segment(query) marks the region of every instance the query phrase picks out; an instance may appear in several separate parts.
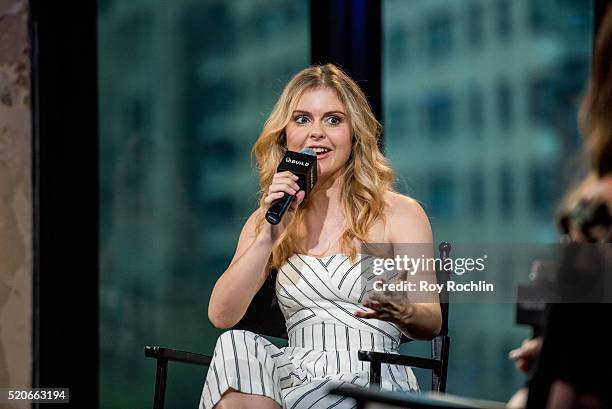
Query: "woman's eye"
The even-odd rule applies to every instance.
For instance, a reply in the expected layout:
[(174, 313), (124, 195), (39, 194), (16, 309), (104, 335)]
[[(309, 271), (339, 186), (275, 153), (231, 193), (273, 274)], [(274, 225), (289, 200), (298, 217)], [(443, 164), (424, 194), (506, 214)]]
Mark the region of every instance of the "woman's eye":
[(335, 116), (332, 116), (328, 118), (328, 122), (333, 125), (337, 125), (341, 123), (341, 119)]
[(305, 116), (301, 115), (295, 118), (295, 122), (298, 124), (305, 124), (308, 120), (309, 119)]

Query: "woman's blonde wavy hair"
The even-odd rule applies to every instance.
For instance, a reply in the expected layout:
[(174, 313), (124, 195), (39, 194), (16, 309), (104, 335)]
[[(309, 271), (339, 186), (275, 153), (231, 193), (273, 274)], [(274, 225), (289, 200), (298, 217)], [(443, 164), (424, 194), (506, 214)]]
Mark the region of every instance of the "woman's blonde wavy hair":
[[(333, 64), (311, 66), (302, 70), (293, 77), (286, 86), (265, 123), (262, 131), (251, 152), (255, 159), (260, 176), (259, 211), (256, 228), (258, 233), (263, 226), (266, 207), (264, 201), (278, 164), (282, 159), (286, 150), (285, 128), (289, 122), (301, 96), (307, 91), (322, 87), (334, 90), (346, 109), (352, 129), (352, 151), (344, 169), (339, 177), (343, 178), (342, 204), (347, 226), (341, 237), (341, 248), (353, 261), (357, 254), (354, 244), (354, 240), (365, 243), (370, 229), (378, 219), (385, 221), (385, 192), (394, 191), (395, 174), (380, 149), (378, 143), (382, 127), (375, 117), (362, 90), (347, 74)], [(279, 268), (291, 255), (302, 250), (298, 243), (306, 237), (303, 219), (305, 210), (309, 208), (309, 201), (307, 197), (297, 210), (291, 223), (273, 246), (270, 262), (270, 268)]]

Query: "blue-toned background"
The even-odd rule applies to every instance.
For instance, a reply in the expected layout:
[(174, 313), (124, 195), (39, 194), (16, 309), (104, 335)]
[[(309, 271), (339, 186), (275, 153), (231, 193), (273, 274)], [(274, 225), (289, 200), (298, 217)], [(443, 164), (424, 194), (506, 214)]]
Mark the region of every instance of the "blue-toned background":
[[(207, 320), (208, 297), (215, 282), (231, 260), (241, 226), (255, 207), (257, 179), (248, 153), (286, 80), (310, 63), (310, 23), (308, 0), (172, 0), (98, 1), (101, 196), (100, 285), (101, 404), (103, 408), (147, 407), (152, 404), (155, 363), (144, 358), (143, 345), (154, 344), (205, 353), (211, 352), (219, 333)], [(552, 213), (568, 179), (561, 163), (575, 156), (580, 142), (576, 124), (577, 104), (589, 70), (592, 22), (590, 1), (572, 0), (383, 0), (383, 118), (386, 153), (400, 177), (397, 189), (420, 200), (431, 218), (436, 240), (467, 243), (556, 242)], [(530, 332), (514, 324), (514, 305), (494, 305), (451, 305), (450, 329), (452, 338), (448, 384), (448, 392), (500, 400), (507, 400), (524, 380), (506, 354)], [(206, 369), (170, 364), (167, 403), (168, 408), (196, 408)], [(427, 342), (406, 349), (427, 354)], [(427, 389), (429, 373), (418, 373), (423, 388)]]

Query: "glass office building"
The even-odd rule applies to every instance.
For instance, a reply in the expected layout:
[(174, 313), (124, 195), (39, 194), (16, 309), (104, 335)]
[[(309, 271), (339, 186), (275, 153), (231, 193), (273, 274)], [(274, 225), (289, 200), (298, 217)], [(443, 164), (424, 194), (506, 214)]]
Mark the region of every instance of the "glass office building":
[[(550, 243), (559, 242), (553, 215), (561, 195), (577, 172), (577, 166), (570, 166), (578, 157), (580, 141), (577, 125), (578, 104), (589, 74), (592, 37), (592, 3), (588, 1), (554, 0), (464, 0), (451, 2), (440, 0), (417, 1), (385, 0), (383, 4), (383, 114), (386, 153), (399, 176), (398, 189), (421, 201), (431, 220), (435, 240), (466, 244)], [(514, 326), (515, 304), (488, 305), (451, 304), (449, 329), (452, 341), (447, 391), (504, 401), (524, 382), (525, 376), (517, 371), (506, 355), (530, 333), (527, 329)], [(512, 255), (508, 254), (506, 273), (512, 286)]]

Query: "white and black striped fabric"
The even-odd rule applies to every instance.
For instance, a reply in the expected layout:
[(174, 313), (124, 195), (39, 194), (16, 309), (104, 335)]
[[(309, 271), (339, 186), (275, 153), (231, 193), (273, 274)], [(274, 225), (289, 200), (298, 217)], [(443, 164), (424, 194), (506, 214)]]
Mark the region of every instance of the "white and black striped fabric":
[[(339, 254), (321, 258), (295, 253), (278, 271), (276, 289), (278, 301), (286, 320), (289, 347), (279, 348), (261, 336), (248, 331), (230, 329), (219, 337), (203, 389), (199, 409), (211, 409), (229, 388), (246, 393), (268, 396), (286, 409), (325, 408), (354, 408), (355, 401), (329, 394), (328, 389), (344, 382), (366, 387), (369, 383), (369, 363), (358, 360), (357, 353), (359, 349), (398, 353), (401, 332), (396, 325), (381, 320), (356, 318), (353, 314), (357, 309), (366, 310), (361, 304), (366, 292), (362, 274), (372, 277), (371, 268), (366, 266), (371, 256), (359, 254), (353, 263), (347, 255)], [(382, 389), (418, 392), (419, 387), (411, 368), (382, 364)]]

